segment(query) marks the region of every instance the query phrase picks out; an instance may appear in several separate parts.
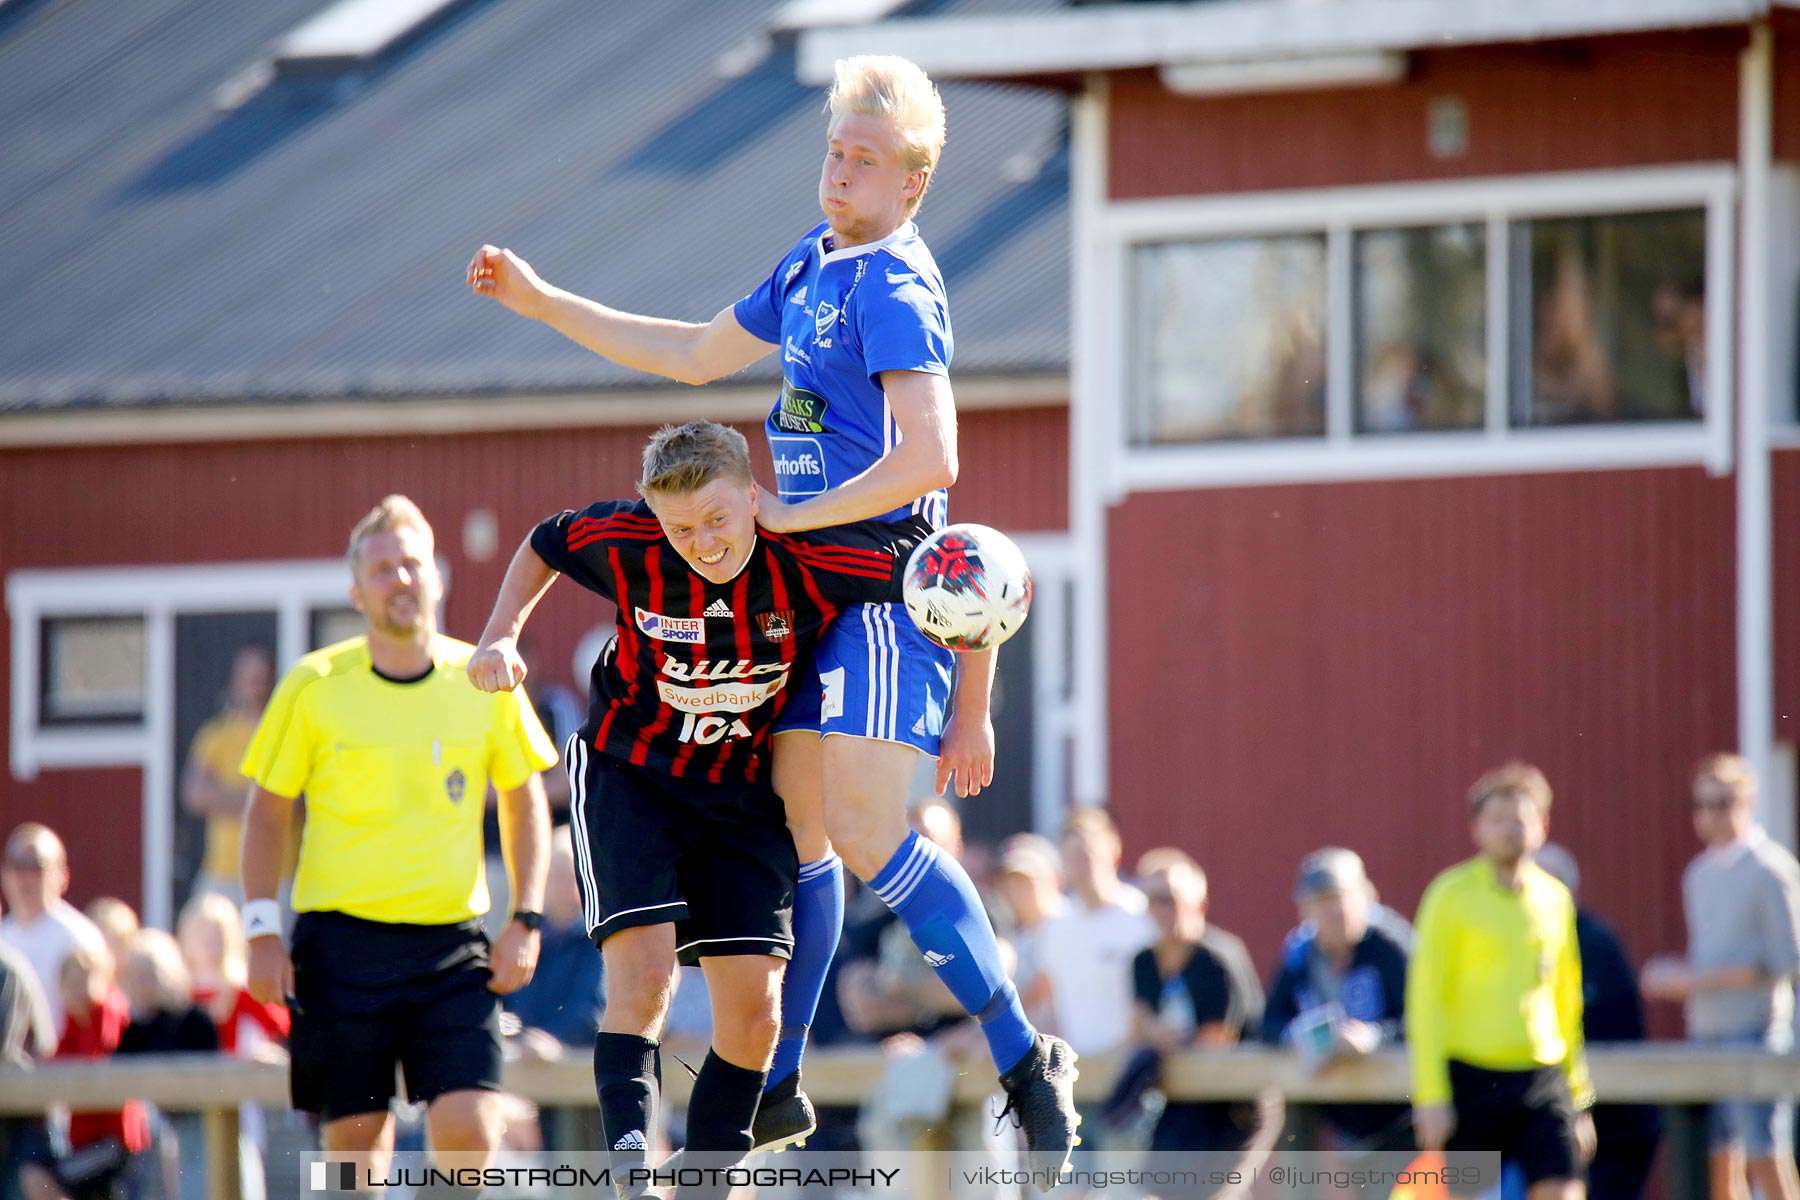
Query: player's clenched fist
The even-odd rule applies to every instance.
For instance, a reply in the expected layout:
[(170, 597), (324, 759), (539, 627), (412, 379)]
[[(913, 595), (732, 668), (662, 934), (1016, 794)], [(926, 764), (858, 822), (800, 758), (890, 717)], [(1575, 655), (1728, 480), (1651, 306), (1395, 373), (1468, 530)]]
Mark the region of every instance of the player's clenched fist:
[(491, 297), (522, 316), (532, 316), (532, 307), (549, 289), (525, 261), (509, 250), (484, 244), (472, 258), (467, 270), (467, 284), (476, 294)]
[(478, 649), (470, 658), (467, 673), (472, 684), (478, 689), (485, 692), (509, 691), (520, 684), (526, 676), (526, 668), (513, 639), (508, 638), (495, 641)]

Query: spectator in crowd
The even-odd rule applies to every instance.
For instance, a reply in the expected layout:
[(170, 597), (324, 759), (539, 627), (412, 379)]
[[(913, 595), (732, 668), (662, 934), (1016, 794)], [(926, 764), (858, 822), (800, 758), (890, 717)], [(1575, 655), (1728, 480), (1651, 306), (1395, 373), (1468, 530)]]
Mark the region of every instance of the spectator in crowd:
[(1696, 274), (1666, 281), (1652, 293), (1651, 310), (1658, 345), (1679, 363), (1676, 393), (1685, 398), (1687, 414), (1696, 417), (1705, 416), (1706, 346), (1704, 278)]
[(289, 1033), (290, 1017), (285, 1007), (256, 1000), (247, 991), (247, 951), (238, 909), (219, 893), (201, 893), (184, 905), (177, 924), (177, 941), (192, 982), (192, 997), (214, 1023), (220, 1049), (239, 1058), (285, 1062), (284, 1044)]
[(206, 1010), (195, 1003), (192, 980), (175, 939), (159, 929), (144, 929), (137, 934), (121, 975), (121, 985), (131, 1006), (131, 1023), (122, 1034), (119, 1053), (217, 1052), (220, 1048), (219, 1034)]
[(1080, 808), (1069, 814), (1062, 831), (1061, 848), (1071, 896), (1063, 911), (1043, 920), (1037, 942), (1045, 949), (1036, 962), (1046, 979), (1055, 1032), (1069, 1041), (1079, 1054), (1102, 1054), (1122, 1047), (1130, 1037), (1133, 1017), (1132, 962), (1136, 953), (1156, 939), (1156, 928), (1147, 914), (1144, 894), (1120, 878), (1121, 838), (1109, 814), (1101, 808)]
[[(1154, 942), (1135, 953), (1130, 966), (1133, 999), (1132, 1038), (1160, 1058), (1195, 1048), (1231, 1047), (1260, 1029), (1265, 999), (1244, 942), (1207, 921), (1208, 889), (1205, 873), (1189, 855), (1173, 847), (1150, 850), (1139, 860), (1138, 871), (1156, 931)], [(1247, 1148), (1265, 1120), (1256, 1103), (1208, 1102), (1171, 1102), (1163, 1110), (1149, 1141), (1152, 1151), (1197, 1150), (1229, 1151)], [(1128, 1068), (1127, 1077), (1142, 1073)]]
[[(59, 1037), (44, 990), (31, 963), (20, 950), (0, 939), (0, 1066), (24, 1067), (53, 1053)], [(0, 1120), (0, 1157), (18, 1130)]]
[(100, 931), (115, 963), (123, 963), (128, 955), (132, 941), (141, 926), (138, 916), (132, 907), (117, 897), (103, 896), (90, 901), (83, 911)]
[(1577, 1200), (1583, 1194), (1582, 1165), (1593, 1152), (1592, 1092), (1583, 1045), (1581, 975), (1573, 902), (1566, 889), (1533, 861), (1547, 831), (1553, 793), (1540, 770), (1513, 762), (1479, 778), (1469, 793), (1468, 804), (1477, 856), (1440, 874), (1427, 889), (1417, 913), (1417, 937), (1408, 973), (1404, 1024), (1412, 1063), (1415, 1135), (1422, 1150), (1494, 1151), (1522, 1171), (1531, 1200)]
[[(1714, 754), (1699, 763), (1692, 784), (1694, 830), (1705, 848), (1687, 867), (1682, 880), (1688, 939), (1686, 959), (1656, 958), (1644, 966), (1641, 983), (1646, 998), (1684, 1003), (1688, 1035), (1693, 1040), (1729, 1047), (1758, 1047), (1782, 1053), (1792, 1049), (1793, 979), (1800, 966), (1800, 870), (1793, 856), (1765, 834), (1755, 819), (1756, 780), (1748, 762), (1735, 754)], [(1744, 1196), (1744, 1179), (1767, 1200), (1793, 1200), (1799, 1195), (1792, 1147), (1793, 1103), (1743, 1100), (1716, 1104), (1711, 1114), (1712, 1189), (1715, 1196)]]
[(18, 949), (33, 966), (49, 1006), (52, 1028), (63, 1029), (61, 967), (64, 959), (78, 946), (102, 951), (106, 945), (100, 930), (84, 915), (63, 899), (69, 884), (68, 860), (62, 841), (46, 826), (33, 822), (16, 827), (7, 840), (0, 862), (0, 888), (8, 912), (0, 924), (0, 938)]
[(1529, 415), (1533, 424), (1561, 424), (1615, 419), (1618, 414), (1618, 388), (1615, 368), (1605, 341), (1588, 263), (1573, 245), (1558, 250), (1547, 287), (1536, 294), (1537, 317), (1532, 345), (1532, 409)]
[[(21, 1167), (20, 1182), (27, 1200), (122, 1200), (138, 1158), (149, 1145), (149, 1119), (144, 1104), (132, 1100), (117, 1110), (71, 1112), (68, 1121), (66, 1154), (52, 1155), (47, 1140), (34, 1148)], [(61, 960), (58, 971), (59, 1005), (65, 1021), (55, 1055), (57, 1059), (107, 1058), (117, 1050), (130, 1020), (129, 1004), (114, 982), (114, 964), (103, 943), (78, 942)]]
[[(195, 1003), (192, 981), (175, 938), (160, 930), (147, 927), (137, 934), (120, 973), (120, 983), (130, 1005), (131, 1021), (121, 1035), (117, 1054), (216, 1053), (220, 1047), (218, 1034), (208, 1013)], [(203, 1126), (198, 1113), (153, 1114), (151, 1129), (164, 1174), (164, 1197), (203, 1200), (206, 1167)]]
[(1049, 997), (1049, 986), (1041, 958), (1048, 951), (1040, 936), (1044, 922), (1065, 910), (1066, 902), (1062, 894), (1062, 868), (1054, 842), (1037, 833), (1019, 833), (1002, 841), (998, 860), (999, 889), (1013, 921), (1013, 942), (1016, 958), (1015, 983), (1029, 1019), (1039, 1028), (1051, 1028), (1054, 1023)]
[[(221, 1051), (241, 1059), (287, 1063), (285, 1044), (290, 1030), (290, 1015), (285, 1007), (256, 1000), (247, 989), (247, 950), (237, 906), (217, 892), (198, 893), (184, 906), (177, 923), (177, 940), (193, 983), (193, 999), (213, 1020)], [(241, 1183), (244, 1200), (260, 1200), (266, 1190), (263, 1162), (268, 1139), (268, 1119), (261, 1107), (248, 1101), (239, 1106)]]
[[(1548, 844), (1538, 853), (1537, 863), (1568, 888), (1576, 903), (1576, 928), (1580, 953), (1584, 1008), (1583, 1032), (1584, 1042), (1641, 1042), (1646, 1037), (1641, 999), (1635, 975), (1619, 938), (1608, 924), (1579, 904), (1580, 869), (1572, 853), (1560, 844)], [(1598, 1104), (1593, 1111), (1597, 1150), (1588, 1170), (1589, 1200), (1635, 1200), (1643, 1194), (1661, 1131), (1660, 1113), (1654, 1105)]]
[(252, 643), (237, 649), (220, 711), (199, 728), (190, 746), (182, 783), (183, 802), (188, 811), (205, 820), (204, 854), (193, 891), (217, 891), (238, 903), (243, 899), (238, 864), (243, 818), (250, 783), (239, 767), (272, 690), (275, 672), (273, 656), (266, 647)]
[[(51, 1023), (48, 1004), (33, 967), (20, 951), (0, 940), (0, 1067), (23, 1069), (55, 1052), (58, 1035)], [(44, 1156), (48, 1141), (47, 1127), (42, 1116), (0, 1116), (0, 1196), (13, 1200), (20, 1198), (19, 1169), (29, 1154)]]
[(566, 1048), (577, 1047), (589, 1052), (600, 1025), (602, 1006), (602, 958), (587, 935), (576, 878), (575, 856), (569, 827), (565, 824), (552, 832), (541, 944), (536, 971), (528, 984), (502, 998), (503, 1008), (517, 1017), (521, 1026), (517, 1046), (525, 1056), (548, 1060), (559, 1059)]
[[(1300, 864), (1293, 893), (1303, 925), (1287, 944), (1271, 984), (1261, 1029), (1264, 1041), (1295, 1048), (1307, 1060), (1318, 1063), (1339, 1057), (1359, 1057), (1399, 1040), (1402, 1035), (1408, 947), (1370, 919), (1377, 898), (1360, 857), (1351, 850), (1330, 846), (1307, 855)], [(1325, 1125), (1350, 1150), (1402, 1150), (1411, 1148), (1410, 1112), (1400, 1105), (1332, 1105), (1321, 1110)]]

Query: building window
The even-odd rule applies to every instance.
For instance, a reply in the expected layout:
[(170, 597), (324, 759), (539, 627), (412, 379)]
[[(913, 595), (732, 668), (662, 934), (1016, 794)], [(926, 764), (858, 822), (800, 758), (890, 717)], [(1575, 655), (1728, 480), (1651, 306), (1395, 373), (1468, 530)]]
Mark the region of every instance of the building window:
[(367, 631), (367, 624), (362, 614), (354, 608), (344, 607), (314, 608), (309, 615), (309, 649), (317, 649), (361, 635)]
[(1211, 240), (1137, 246), (1134, 256), (1134, 300), (1131, 319), (1132, 359), (1141, 371), (1132, 412), (1132, 441), (1139, 446), (1254, 438), (1317, 437), (1325, 433), (1327, 240), (1321, 234)]
[(1259, 194), (1121, 201), (1101, 205), (1093, 223), (1095, 243), (1115, 253), (1095, 259), (1094, 306), (1078, 318), (1093, 369), (1110, 374), (1121, 402), (1105, 416), (1112, 484), (1126, 489), (1604, 467), (1702, 465), (1717, 474), (1732, 467), (1735, 172), (1728, 166), (1698, 165)]
[(104, 723), (142, 723), (145, 707), (145, 628), (142, 616), (84, 616), (47, 618), (42, 621), (41, 685), (39, 711), (45, 726)]
[(1519, 221), (1511, 230), (1515, 310), (1510, 326), (1513, 350), (1513, 425), (1548, 426), (1604, 422), (1690, 420), (1704, 415), (1705, 367), (1705, 212), (1689, 210)]
[(1368, 231), (1355, 234), (1353, 264), (1355, 283), (1352, 317), (1355, 328), (1354, 426), (1357, 433), (1391, 433), (1418, 430), (1480, 429), (1485, 419), (1486, 325), (1485, 228), (1477, 223), (1460, 224)]

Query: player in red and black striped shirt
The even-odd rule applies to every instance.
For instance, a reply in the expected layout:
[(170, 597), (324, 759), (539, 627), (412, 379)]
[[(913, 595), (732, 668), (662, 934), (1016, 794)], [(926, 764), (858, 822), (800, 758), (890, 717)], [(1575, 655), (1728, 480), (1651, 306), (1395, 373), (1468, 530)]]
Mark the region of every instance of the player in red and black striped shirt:
[[(618, 605), (618, 633), (594, 667), (584, 741), (603, 753), (684, 778), (744, 781), (766, 776), (770, 729), (797, 662), (805, 666), (823, 628), (844, 605), (897, 597), (907, 552), (930, 530), (873, 523), (796, 535), (766, 534), (748, 525), (748, 545), (734, 547), (701, 524), (694, 529), (714, 549), (683, 559), (647, 501), (604, 501), (550, 518), (533, 530), (530, 547), (545, 564)], [(725, 553), (719, 564), (705, 564), (702, 553)]]
[(617, 1172), (641, 1163), (654, 1105), (655, 1058), (674, 962), (701, 963), (713, 1005), (713, 1044), (690, 1101), (687, 1150), (741, 1156), (751, 1149), (750, 1129), (779, 1029), (779, 978), (792, 947), (791, 917), (798, 862), (782, 805), (769, 784), (768, 739), (794, 673), (806, 669), (819, 636), (844, 605), (898, 601), (907, 557), (929, 526), (872, 522), (788, 535), (757, 530), (757, 497), (744, 437), (722, 425), (698, 422), (658, 432), (646, 447), (640, 501), (604, 501), (542, 521), (515, 555), (468, 673), (484, 691), (518, 686), (525, 673), (515, 643), (533, 606), (560, 573), (615, 603), (619, 630), (593, 667), (589, 719), (568, 747), (573, 827), (586, 924), (605, 958), (606, 1006), (594, 1058), (602, 1116)]

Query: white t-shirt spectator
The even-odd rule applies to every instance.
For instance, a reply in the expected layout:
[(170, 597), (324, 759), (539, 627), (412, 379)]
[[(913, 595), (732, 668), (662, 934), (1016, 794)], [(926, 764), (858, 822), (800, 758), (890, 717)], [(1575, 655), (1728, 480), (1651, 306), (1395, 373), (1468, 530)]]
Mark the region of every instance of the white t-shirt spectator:
[(1115, 903), (1090, 910), (1078, 897), (1070, 897), (1063, 911), (1045, 920), (1035, 933), (1034, 964), (1050, 981), (1055, 1030), (1080, 1054), (1103, 1053), (1122, 1047), (1130, 1036), (1134, 998), (1132, 968), (1134, 955), (1156, 939), (1156, 927), (1147, 914), (1143, 893), (1126, 886)]
[(65, 901), (57, 900), (40, 916), (27, 925), (9, 912), (0, 923), (0, 938), (21, 952), (30, 963), (42, 988), (56, 1036), (60, 1038), (64, 1025), (64, 1008), (60, 983), (60, 972), (64, 960), (75, 947), (83, 944), (98, 948), (104, 948), (104, 938), (98, 927), (77, 909)]

